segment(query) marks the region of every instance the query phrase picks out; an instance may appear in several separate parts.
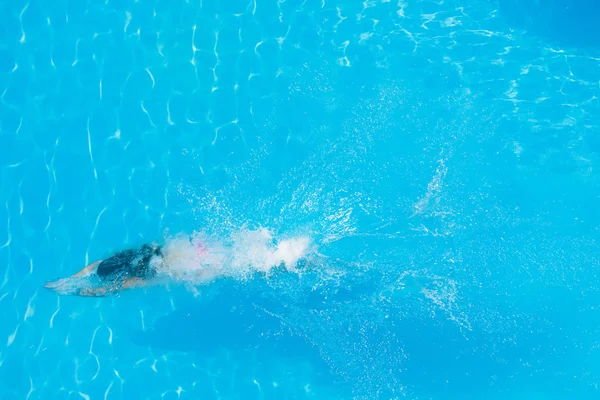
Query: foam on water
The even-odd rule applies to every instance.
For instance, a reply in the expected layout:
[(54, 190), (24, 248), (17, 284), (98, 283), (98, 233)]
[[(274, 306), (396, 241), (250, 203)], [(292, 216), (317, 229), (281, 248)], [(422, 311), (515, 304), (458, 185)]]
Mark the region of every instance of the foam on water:
[(307, 257), (313, 249), (310, 239), (306, 236), (300, 236), (277, 240), (267, 228), (255, 230), (242, 230), (235, 232), (225, 239), (212, 237), (202, 232), (197, 232), (190, 236), (180, 234), (166, 240), (164, 247), (164, 257), (163, 264), (159, 271), (159, 275), (165, 275), (174, 280), (195, 284), (203, 284), (221, 277), (227, 277), (239, 279), (247, 279), (257, 272), (268, 276), (276, 267), (282, 267), (290, 271), (295, 270), (299, 262)]

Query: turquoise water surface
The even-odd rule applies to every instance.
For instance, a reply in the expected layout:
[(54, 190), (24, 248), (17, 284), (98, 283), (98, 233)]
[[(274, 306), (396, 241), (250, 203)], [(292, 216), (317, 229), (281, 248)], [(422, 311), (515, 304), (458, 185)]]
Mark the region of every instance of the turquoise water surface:
[[(600, 53), (592, 3), (488, 1), (184, 0), (0, 0), (0, 399), (576, 399), (597, 399), (600, 394), (600, 287), (598, 283), (600, 223)], [(220, 243), (235, 256), (227, 274), (200, 285), (174, 283), (99, 299), (59, 295), (43, 288), (45, 282), (69, 275), (93, 261), (147, 242), (171, 242), (177, 234), (202, 235)], [(312, 247), (292, 269), (263, 261), (258, 245), (300, 237), (309, 239)]]

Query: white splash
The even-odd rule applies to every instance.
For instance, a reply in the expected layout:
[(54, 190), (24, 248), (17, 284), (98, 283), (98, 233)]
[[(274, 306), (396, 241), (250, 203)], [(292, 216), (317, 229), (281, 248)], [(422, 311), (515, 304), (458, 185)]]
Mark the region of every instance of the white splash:
[(157, 261), (161, 263), (158, 269), (161, 276), (167, 276), (174, 280), (197, 284), (205, 283), (221, 277), (229, 277), (239, 279), (247, 278), (256, 273), (270, 274), (274, 268), (282, 267), (291, 271), (295, 270), (298, 262), (305, 258), (311, 250), (311, 240), (306, 236), (301, 236), (277, 240), (273, 236), (269, 230), (265, 229), (238, 231), (225, 240), (212, 238), (201, 233), (197, 233), (191, 236), (181, 235), (166, 240), (163, 250), (164, 257)]

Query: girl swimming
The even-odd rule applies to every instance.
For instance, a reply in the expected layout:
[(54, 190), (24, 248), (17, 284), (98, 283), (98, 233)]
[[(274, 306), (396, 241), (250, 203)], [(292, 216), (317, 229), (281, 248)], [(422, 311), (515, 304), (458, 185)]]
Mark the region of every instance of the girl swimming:
[[(181, 277), (185, 273), (178, 273), (180, 269), (172, 267), (185, 256), (180, 252), (174, 252), (172, 248), (166, 251), (161, 245), (154, 244), (145, 244), (136, 249), (130, 249), (119, 252), (104, 260), (95, 261), (73, 275), (69, 277), (46, 283), (45, 288), (53, 290), (61, 294), (70, 294), (89, 297), (96, 296), (105, 296), (113, 294), (125, 289), (152, 285), (159, 282), (168, 273), (171, 278)], [(186, 270), (188, 276), (192, 272), (192, 277), (197, 278), (201, 276), (208, 278), (215, 274), (208, 265), (203, 268), (191, 269)], [(198, 258), (207, 255), (206, 250), (202, 244), (198, 243), (195, 247), (194, 255)], [(189, 262), (193, 261), (187, 257)]]
[(45, 287), (60, 294), (95, 297), (112, 295), (126, 289), (148, 286), (173, 281), (193, 286), (206, 283), (220, 277), (246, 277), (256, 273), (268, 274), (272, 268), (282, 265), (293, 270), (300, 259), (304, 257), (309, 247), (309, 240), (305, 237), (292, 238), (276, 242), (267, 230), (262, 229), (257, 231), (246, 231), (242, 234), (235, 235), (229, 244), (225, 245), (198, 237), (179, 236), (166, 241), (163, 246), (153, 243), (119, 252), (106, 259), (95, 261), (69, 277), (46, 283)]

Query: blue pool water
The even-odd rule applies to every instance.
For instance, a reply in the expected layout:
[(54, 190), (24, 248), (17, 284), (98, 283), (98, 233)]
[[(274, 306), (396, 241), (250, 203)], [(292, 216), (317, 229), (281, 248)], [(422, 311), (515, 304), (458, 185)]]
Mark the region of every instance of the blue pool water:
[[(567, 13), (563, 2), (522, 2), (523, 13), (510, 1), (179, 0), (133, 1), (0, 0), (0, 399), (567, 399), (597, 399), (600, 393), (599, 253), (600, 54), (592, 37), (597, 28), (584, 18), (575, 23), (584, 1)], [(234, 272), (197, 287), (176, 283), (99, 299), (60, 296), (43, 288), (44, 283), (76, 272), (89, 262), (149, 241), (169, 242), (178, 233), (206, 235), (223, 244), (238, 257)], [(276, 241), (307, 237), (313, 245), (295, 268), (266, 267), (230, 238), (251, 238), (264, 227)]]

